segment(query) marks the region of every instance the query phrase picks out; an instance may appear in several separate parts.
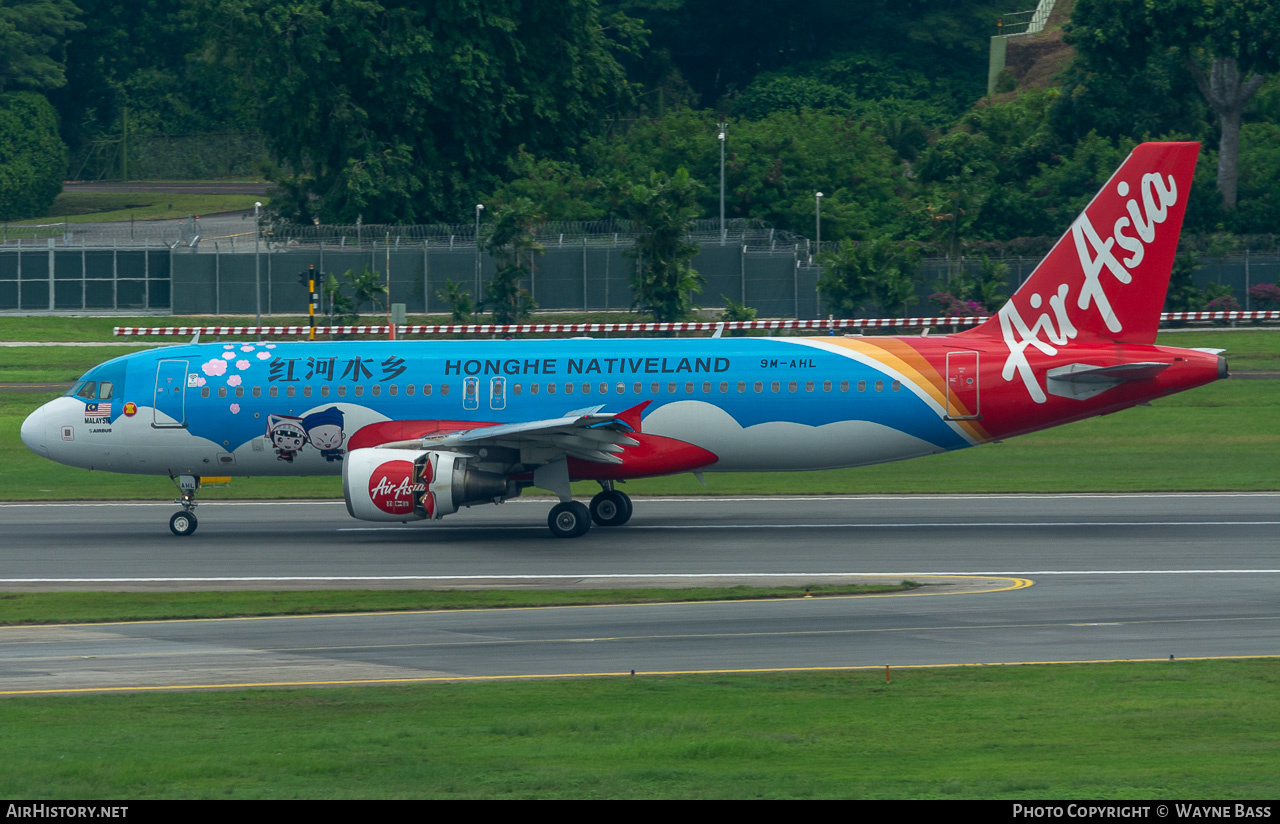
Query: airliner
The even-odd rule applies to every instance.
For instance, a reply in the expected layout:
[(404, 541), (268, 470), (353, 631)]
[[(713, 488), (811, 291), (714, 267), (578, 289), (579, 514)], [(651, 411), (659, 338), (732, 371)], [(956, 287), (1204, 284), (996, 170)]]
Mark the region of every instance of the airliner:
[[(1008, 302), (980, 326), (950, 335), (760, 338), (196, 343), (131, 354), (94, 367), (65, 393), (26, 417), (20, 436), (31, 451), (63, 464), (97, 470), (170, 476), (182, 493), (169, 527), (176, 536), (196, 530), (195, 499), (203, 477), (341, 475), (347, 510), (358, 520), (394, 522), (440, 519), (465, 507), (506, 501), (535, 486), (556, 495), (547, 523), (555, 537), (583, 536), (592, 526), (619, 527), (631, 519), (633, 501), (616, 486), (630, 479), (682, 473), (775, 472), (860, 466), (948, 452), (1125, 409), (1228, 376), (1219, 350), (1187, 350), (1154, 344), (1198, 152), (1198, 143), (1147, 143), (1134, 150)], [(588, 505), (573, 499), (570, 483), (596, 481), (601, 488)]]

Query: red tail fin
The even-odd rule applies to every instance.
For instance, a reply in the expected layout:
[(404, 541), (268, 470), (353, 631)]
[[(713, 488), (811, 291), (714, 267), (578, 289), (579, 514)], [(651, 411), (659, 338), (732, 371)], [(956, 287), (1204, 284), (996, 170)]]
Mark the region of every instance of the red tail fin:
[(1138, 145), (1025, 282), (998, 313), (981, 326), (964, 334), (1003, 338), (1012, 348), (1032, 345), (1046, 352), (1077, 338), (1138, 343), (1154, 343), (1200, 145), (1196, 143), (1150, 143)]

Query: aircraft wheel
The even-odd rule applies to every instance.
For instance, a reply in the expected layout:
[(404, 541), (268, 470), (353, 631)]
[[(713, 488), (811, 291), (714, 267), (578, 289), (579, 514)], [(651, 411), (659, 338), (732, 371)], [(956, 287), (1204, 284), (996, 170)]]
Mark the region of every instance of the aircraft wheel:
[(577, 537), (585, 534), (591, 527), (591, 515), (586, 505), (575, 501), (557, 504), (551, 511), (548, 517), (548, 525), (554, 536), (561, 538)]
[(595, 524), (602, 526), (620, 526), (628, 522), (633, 512), (633, 507), (629, 496), (622, 492), (614, 490), (607, 490), (599, 493), (592, 498), (590, 508), (591, 517)]
[(169, 523), (169, 527), (173, 533), (178, 536), (187, 536), (193, 534), (197, 527), (198, 522), (194, 514), (186, 511), (179, 511), (172, 516)]

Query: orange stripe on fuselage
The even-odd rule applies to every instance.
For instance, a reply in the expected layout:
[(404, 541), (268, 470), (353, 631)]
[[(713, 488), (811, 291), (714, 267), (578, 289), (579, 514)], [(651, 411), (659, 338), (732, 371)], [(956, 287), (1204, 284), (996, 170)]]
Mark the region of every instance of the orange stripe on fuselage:
[[(908, 342), (900, 338), (888, 337), (881, 339), (845, 338), (812, 338), (814, 342), (846, 348), (868, 357), (898, 372), (928, 393), (943, 411), (948, 408), (945, 378), (939, 371), (923, 354)], [(951, 421), (980, 443), (991, 440), (990, 434), (975, 421)], [(957, 399), (954, 403), (965, 416), (971, 413)]]

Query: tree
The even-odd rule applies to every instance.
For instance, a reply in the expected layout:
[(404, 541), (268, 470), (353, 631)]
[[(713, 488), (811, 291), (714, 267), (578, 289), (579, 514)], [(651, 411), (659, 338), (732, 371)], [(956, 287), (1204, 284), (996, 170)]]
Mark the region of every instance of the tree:
[[(349, 269), (345, 272), (341, 281), (330, 273), (323, 288), (330, 301), (331, 314), (337, 323), (354, 323), (359, 317), (360, 310), (367, 304), (373, 309), (385, 308), (388, 294), (388, 287), (379, 274), (366, 265), (359, 270)], [(346, 287), (350, 287), (352, 293), (349, 298), (342, 292)]]
[(0, 6), (0, 92), (4, 92), (8, 86), (40, 90), (54, 89), (65, 84), (65, 38), (68, 33), (85, 27), (73, 18), (81, 11), (69, 0), (6, 0)]
[(482, 307), (491, 311), (494, 323), (499, 324), (517, 323), (528, 318), (537, 307), (530, 293), (520, 283), (532, 274), (532, 256), (545, 253), (545, 247), (538, 243), (535, 236), (536, 227), (541, 223), (541, 217), (531, 201), (524, 198), (517, 198), (514, 202), (496, 211), (483, 247), (497, 260), (497, 271), (486, 286)]
[(463, 324), (470, 323), (475, 308), (470, 291), (462, 284), (446, 279), (444, 289), (436, 291), (436, 299), (449, 304), (451, 308), (451, 320), (456, 324)]
[(916, 247), (901, 247), (886, 238), (857, 244), (846, 239), (839, 242), (835, 250), (823, 254), (820, 261), (824, 269), (818, 288), (829, 311), (848, 316), (859, 313), (871, 302), (891, 316), (900, 316), (915, 298), (915, 282), (918, 276), (921, 255)]
[(672, 177), (660, 172), (651, 172), (648, 184), (631, 184), (621, 195), (620, 211), (623, 216), (634, 221), (639, 232), (635, 246), (625, 254), (638, 261), (633, 278), (633, 307), (648, 313), (658, 322), (682, 321), (692, 313), (692, 294), (701, 291), (703, 279), (689, 264), (700, 248), (688, 240), (688, 224), (699, 213), (697, 202), (702, 185), (690, 177), (686, 169), (680, 167)]
[(1240, 130), (1244, 104), (1259, 90), (1268, 75), (1280, 69), (1280, 51), (1274, 47), (1280, 36), (1280, 0), (1223, 0), (1215, 3), (1196, 0), (1147, 0), (1139, 4), (1130, 0), (1079, 0), (1074, 8), (1068, 38), (1088, 62), (1114, 75), (1141, 71), (1152, 57), (1168, 52), (1177, 53), (1219, 122), (1218, 188), (1227, 209), (1235, 209), (1237, 198)]
[(67, 162), (67, 151), (58, 134), (56, 113), (45, 98), (34, 92), (0, 93), (0, 220), (13, 220), (45, 215), (61, 191)]
[(405, 0), (302, 0), (284, 5), (273, 0), (201, 0), (202, 17), (230, 67), (240, 72), (246, 94), (260, 100), (261, 126), (280, 163), (275, 179), (287, 185), (277, 207), (285, 217), (339, 223), (409, 222), (456, 219), (480, 192), (491, 190), (521, 145), (535, 155), (559, 156), (597, 130), (608, 107), (626, 99), (629, 89), (592, 0), (563, 0), (555, 3), (518, 0), (461, 0), (440, 5)]

